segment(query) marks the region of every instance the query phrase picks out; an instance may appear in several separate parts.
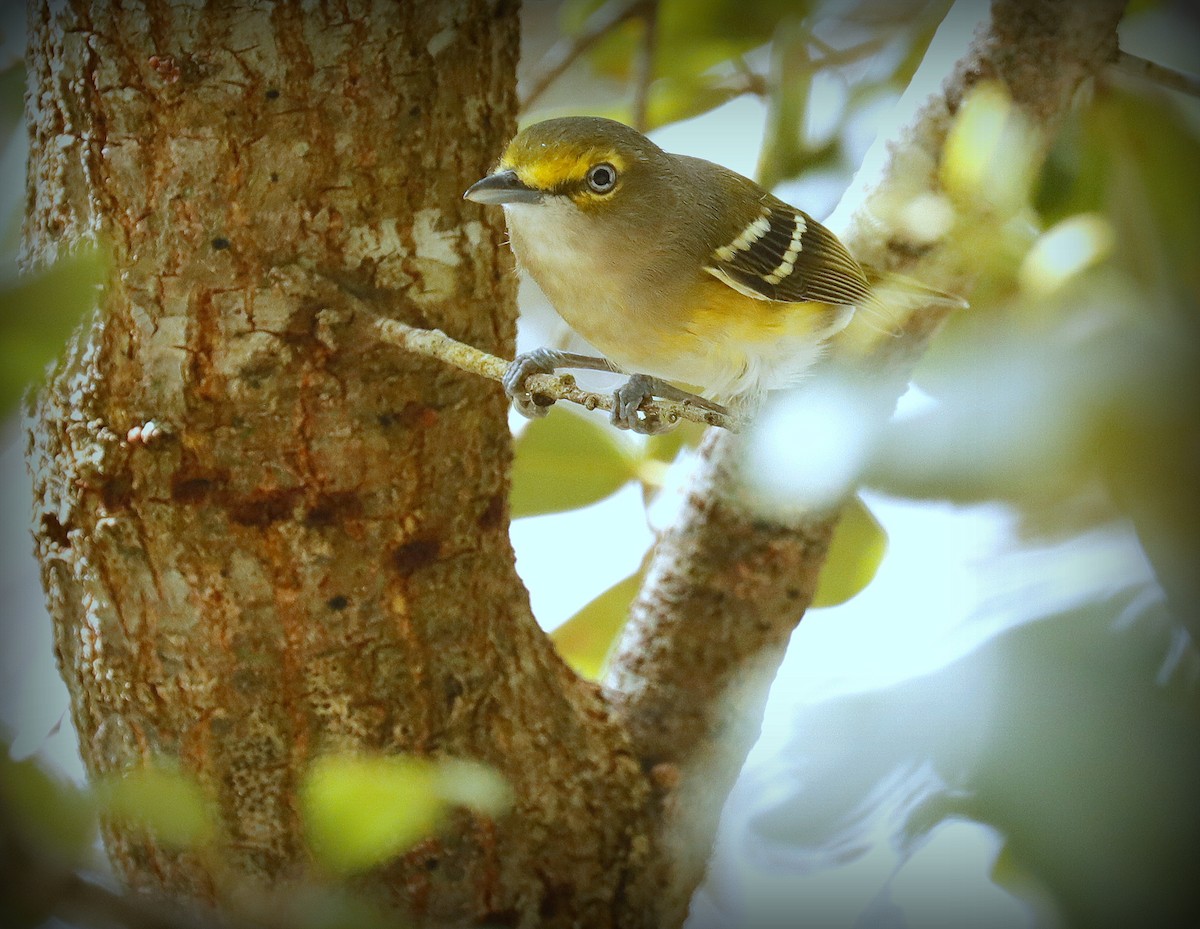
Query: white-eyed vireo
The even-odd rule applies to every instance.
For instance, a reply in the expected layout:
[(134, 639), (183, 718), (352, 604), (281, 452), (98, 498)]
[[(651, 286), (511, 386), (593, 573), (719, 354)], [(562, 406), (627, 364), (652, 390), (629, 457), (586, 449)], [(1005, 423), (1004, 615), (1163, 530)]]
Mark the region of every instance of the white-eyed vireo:
[(665, 380), (695, 385), (706, 397), (743, 406), (766, 391), (793, 383), (813, 364), (826, 340), (847, 323), (854, 310), (876, 300), (868, 275), (833, 234), (814, 219), (735, 172), (702, 159), (665, 152), (639, 132), (614, 120), (569, 116), (533, 124), (512, 139), (494, 172), (469, 188), (464, 197), (483, 204), (503, 204), (515, 256), (567, 323), (607, 356), (601, 359), (544, 349), (518, 356), (505, 379), (505, 389), (525, 415), (545, 414), (522, 387), (527, 376), (561, 367), (602, 368), (634, 375), (617, 390), (613, 423), (647, 433), (660, 427), (638, 416), (640, 402), (652, 396), (680, 399), (691, 397)]

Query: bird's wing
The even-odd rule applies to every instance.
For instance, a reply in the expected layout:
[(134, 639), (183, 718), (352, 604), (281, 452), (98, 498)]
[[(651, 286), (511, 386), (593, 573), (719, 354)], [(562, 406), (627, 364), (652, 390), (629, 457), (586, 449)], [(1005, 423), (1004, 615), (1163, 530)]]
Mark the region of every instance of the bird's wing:
[(706, 271), (740, 292), (758, 299), (787, 303), (818, 302), (839, 305), (859, 305), (871, 299), (871, 288), (862, 268), (829, 230), (803, 212), (773, 197), (763, 199), (758, 213), (733, 240), (714, 249), (704, 266)]

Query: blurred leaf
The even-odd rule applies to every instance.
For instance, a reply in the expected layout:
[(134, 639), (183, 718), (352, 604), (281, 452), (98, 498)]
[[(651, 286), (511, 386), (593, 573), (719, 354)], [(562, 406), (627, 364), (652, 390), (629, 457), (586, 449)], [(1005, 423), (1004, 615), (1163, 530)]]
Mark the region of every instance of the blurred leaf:
[(407, 757), (370, 757), (332, 756), (316, 759), (308, 773), (301, 792), (302, 813), (309, 844), (317, 860), (334, 872), (345, 873), (363, 870), (382, 863), (403, 852), (434, 831), (447, 806), (435, 787), (436, 771), (427, 760)]
[(131, 828), (144, 828), (163, 844), (180, 848), (195, 848), (212, 839), (215, 829), (214, 812), (194, 778), (172, 767), (157, 764), (99, 778), (92, 789), (103, 814)]
[(1005, 853), (1051, 888), (1070, 926), (1195, 925), (1200, 909), (1194, 866), (1200, 850), (1200, 803), (1195, 788), (1200, 774), (1200, 702), (1195, 682), (1168, 688), (1173, 653), (1195, 655), (1195, 648), (1172, 642), (1173, 626), (1160, 598), (1149, 591), (1132, 591), (1091, 602), (1046, 621), (1012, 630), (976, 658), (1005, 690), (969, 786), (968, 814), (997, 827), (1007, 838)]
[(740, 0), (665, 0), (661, 5), (660, 18), (663, 29), (679, 36), (681, 40), (723, 42), (740, 46), (745, 50), (763, 45), (770, 41), (779, 23), (785, 18), (803, 19), (813, 5), (809, 0), (757, 0), (753, 3), (740, 2)]
[(105, 278), (105, 265), (100, 249), (92, 247), (61, 258), (49, 269), (32, 275), (0, 280), (0, 413), (10, 410), (29, 384), (40, 381), (46, 364), (58, 355), (71, 331), (78, 325), (84, 313), (98, 304), (98, 287)]
[(874, 28), (896, 28), (909, 24), (923, 15), (934, 15), (940, 22), (951, 4), (951, 0), (937, 0), (932, 3), (928, 0), (835, 0), (828, 6), (819, 11), (834, 20)]
[(1181, 301), (1195, 320), (1200, 304), (1200, 264), (1195, 260), (1200, 244), (1200, 185), (1195, 174), (1200, 159), (1200, 137), (1192, 120), (1185, 119), (1173, 101), (1165, 97), (1118, 94), (1099, 102), (1088, 115), (1103, 146), (1111, 152), (1111, 174), (1106, 185), (1108, 200), (1106, 212), (1118, 232), (1117, 253), (1140, 280)]
[(836, 528), (811, 606), (817, 608), (836, 606), (851, 599), (864, 589), (875, 576), (887, 550), (887, 534), (860, 497), (855, 496), (846, 503)]
[(1028, 203), (1039, 164), (1039, 140), (1033, 126), (1012, 101), (1004, 87), (996, 82), (983, 82), (973, 88), (958, 111), (946, 141), (939, 175), (947, 192), (957, 201), (992, 209), (1001, 217), (1015, 215)]
[(461, 759), (432, 760), (409, 756), (335, 756), (320, 757), (312, 764), (301, 791), (302, 813), (309, 844), (317, 860), (334, 872), (349, 873), (368, 869), (399, 855), (435, 831), (451, 804), (465, 806), (488, 816), (498, 816), (512, 805), (508, 784), (490, 767)]
[(596, 420), (558, 408), (545, 418), (531, 422), (516, 442), (512, 489), (510, 499), (513, 518), (523, 517), (579, 508), (602, 500), (637, 475), (636, 463), (623, 450), (610, 429)]
[[(658, 12), (658, 39), (654, 64), (656, 76), (674, 78), (695, 78), (714, 66), (767, 43), (783, 16), (803, 17), (810, 4), (796, 0), (761, 0), (752, 4), (740, 3), (735, 0), (661, 0)], [(643, 24), (637, 20), (631, 20), (609, 33), (593, 47), (587, 56), (592, 68), (599, 74), (621, 80), (628, 80), (632, 73), (632, 63), (643, 34)], [(579, 35), (596, 12), (609, 4), (590, 0), (563, 3), (560, 9), (560, 22), (565, 35)]]
[[(1200, 261), (1200, 187), (1194, 167), (1200, 162), (1200, 134), (1195, 121), (1170, 94), (1125, 89), (1115, 82), (1070, 120), (1051, 156), (1037, 201), (1047, 219), (1061, 221), (1079, 210), (1102, 214), (1116, 236), (1108, 264), (1121, 272), (1126, 288), (1137, 287), (1135, 300), (1117, 289), (1110, 301), (1123, 309), (1131, 335), (1120, 357), (1128, 376), (1093, 413), (1080, 445), (1124, 513), (1130, 517), (1178, 615), (1191, 621), (1193, 635), (1200, 635), (1195, 605), (1200, 599), (1200, 496), (1195, 493), (1195, 475), (1200, 472)], [(1084, 275), (1084, 280), (1105, 277), (1104, 268)]]
[(898, 848), (902, 858), (919, 855), (925, 840), (942, 824), (961, 818), (989, 824), (1005, 838), (1010, 859), (995, 877), (1003, 881), (1013, 867), (1050, 890), (1066, 927), (1193, 926), (1200, 911), (1200, 889), (1194, 875), (1200, 841), (1200, 692), (1197, 675), (1200, 657), (1172, 620), (1153, 586), (1144, 582), (1144, 567), (1123, 561), (1136, 552), (1122, 528), (1110, 526), (1110, 533), (1064, 548), (1024, 553), (996, 566), (995, 577), (1019, 581), (979, 622), (1019, 622), (943, 667), (894, 685), (810, 704), (798, 713), (794, 731), (778, 752), (779, 762), (745, 774), (744, 792), (760, 856), (789, 875), (801, 868), (846, 867), (830, 876), (831, 883), (889, 871), (882, 845)]
[(87, 796), (72, 786), (50, 776), (33, 760), (14, 761), (8, 756), (7, 745), (0, 743), (0, 806), (3, 810), (4, 828), (17, 830), (24, 842), (37, 846), (46, 854), (66, 863), (73, 863), (79, 860), (91, 842), (96, 830), (95, 810)]
[[(631, 65), (643, 28), (641, 23), (635, 20), (628, 20), (607, 32), (589, 51), (587, 58), (594, 71), (601, 75), (622, 80), (627, 80), (631, 72)], [(559, 7), (559, 20), (562, 31), (566, 36), (578, 36), (591, 29), (600, 18), (608, 18), (616, 8), (625, 9), (637, 0), (567, 0)]]
[(669, 464), (677, 458), (679, 453), (684, 447), (696, 448), (709, 427), (683, 419), (675, 429), (660, 435), (648, 437), (644, 447), (645, 457)]
[(610, 588), (553, 631), (550, 636), (563, 658), (579, 675), (592, 680), (599, 680), (608, 656), (628, 617), (630, 605), (642, 585), (644, 574), (640, 571)]
[(25, 70), (22, 63), (18, 62), (0, 70), (0, 144), (7, 144), (12, 133), (21, 129), (24, 110)]
[(670, 77), (657, 80), (651, 85), (647, 105), (647, 125), (648, 131), (703, 114), (719, 107), (740, 94), (728, 78), (709, 75)]
[(1096, 98), (1089, 107), (1071, 117), (1052, 151), (1038, 191), (1037, 205), (1048, 221), (1057, 222), (1077, 212), (1101, 211), (1118, 234), (1114, 258), (1141, 281), (1193, 305), (1200, 301), (1200, 264), (1194, 259), (1200, 244), (1200, 185), (1195, 178), (1195, 165), (1200, 162), (1200, 137), (1193, 123), (1169, 95), (1131, 93), (1114, 87)]
[(1022, 289), (1033, 298), (1048, 296), (1074, 277), (1109, 256), (1113, 249), (1114, 231), (1105, 217), (1095, 213), (1084, 213), (1068, 217), (1041, 235), (1026, 255), (1020, 270), (1019, 277)]

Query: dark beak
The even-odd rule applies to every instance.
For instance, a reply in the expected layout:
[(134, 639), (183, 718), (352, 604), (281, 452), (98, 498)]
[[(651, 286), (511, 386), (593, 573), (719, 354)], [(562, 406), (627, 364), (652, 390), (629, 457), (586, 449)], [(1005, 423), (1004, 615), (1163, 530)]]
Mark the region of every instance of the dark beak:
[(539, 203), (542, 199), (542, 192), (532, 188), (523, 183), (512, 170), (503, 170), (483, 178), (470, 187), (464, 194), (465, 199), (484, 204)]

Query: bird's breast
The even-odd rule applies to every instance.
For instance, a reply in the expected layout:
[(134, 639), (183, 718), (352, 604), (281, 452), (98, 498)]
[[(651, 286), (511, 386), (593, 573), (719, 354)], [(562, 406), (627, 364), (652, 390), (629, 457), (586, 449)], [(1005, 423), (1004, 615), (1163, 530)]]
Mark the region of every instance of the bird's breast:
[(656, 334), (670, 326), (660, 318), (665, 311), (646, 313), (647, 305), (667, 306), (666, 301), (658, 301), (639, 284), (641, 276), (632, 256), (620, 254), (620, 248), (608, 248), (567, 207), (546, 203), (507, 208), (511, 245), (520, 267), (533, 279), (558, 313), (572, 328), (615, 363), (625, 368), (651, 358), (657, 346)]

